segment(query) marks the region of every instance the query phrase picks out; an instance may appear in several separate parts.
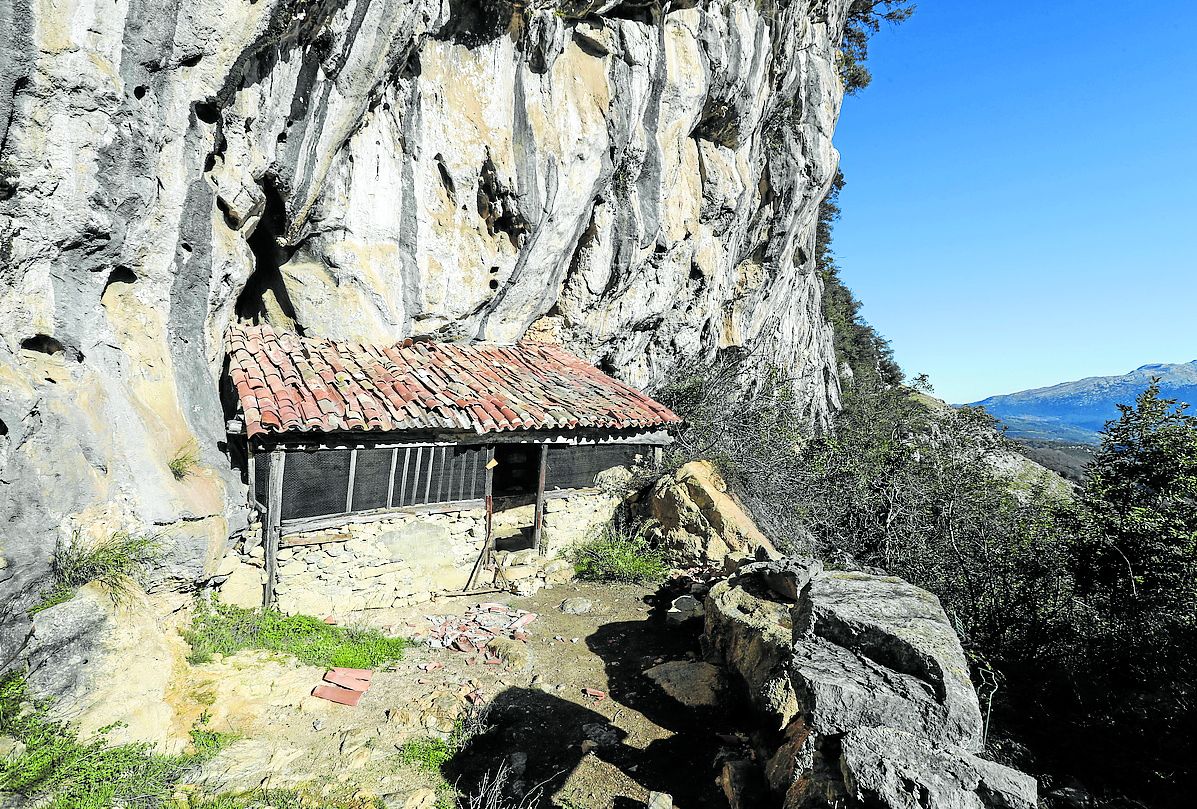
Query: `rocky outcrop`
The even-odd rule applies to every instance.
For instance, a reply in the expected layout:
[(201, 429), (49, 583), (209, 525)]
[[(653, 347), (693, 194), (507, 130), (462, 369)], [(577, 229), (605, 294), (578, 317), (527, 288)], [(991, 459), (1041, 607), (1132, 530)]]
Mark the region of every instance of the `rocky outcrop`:
[[(739, 346), (788, 368), (811, 418), (820, 418), (836, 395), (835, 367), (812, 256), (816, 208), (837, 164), (831, 138), (842, 95), (835, 57), (848, 2), (705, 0), (684, 3), (464, 0), (199, 0), (118, 0), (101, 6), (17, 2), (0, 15), (0, 241), (0, 515), (8, 623), (28, 605), (55, 539), (82, 523), (105, 530), (150, 530), (172, 543), (165, 577), (184, 583), (214, 573), (226, 537), (246, 522), (243, 481), (230, 463), (219, 386), (223, 332), (234, 318), (265, 320), (333, 337), (390, 340), (410, 335), (509, 341), (525, 336), (558, 340), (615, 375), (651, 390), (677, 363)], [(177, 478), (168, 463), (191, 448), (198, 462)]]
[(170, 697), (177, 672), (186, 668), (187, 647), (174, 629), (172, 613), (179, 608), (178, 597), (149, 599), (131, 590), (119, 605), (96, 583), (82, 587), (70, 600), (38, 612), (33, 620), (28, 654), (16, 661), (25, 675), (31, 693), (35, 698), (54, 697), (52, 709), (58, 717), (71, 720), (86, 738), (107, 727), (107, 739), (115, 744), (133, 741), (153, 743), (162, 749), (179, 753), (187, 739), (188, 722), (181, 720)]
[(963, 651), (936, 597), (897, 578), (821, 570), (794, 559), (788, 568), (807, 567), (808, 579), (794, 600), (783, 597), (767, 580), (773, 572), (767, 565), (745, 565), (738, 574), (711, 589), (706, 604), (706, 641), (713, 655), (745, 684), (752, 701), (778, 735), (763, 752), (768, 782), (786, 809), (837, 807), (1032, 809), (1036, 804), (1036, 784), (1033, 778), (978, 756), (983, 748), (981, 715)]
[(763, 535), (743, 508), (736, 502), (714, 464), (708, 461), (694, 461), (684, 465), (672, 474), (663, 476), (652, 486), (648, 500), (648, 511), (651, 518), (649, 537), (653, 544), (663, 550), (672, 564), (682, 567), (710, 565), (721, 567), (727, 557), (753, 556), (759, 548), (771, 554), (775, 553), (771, 541)]

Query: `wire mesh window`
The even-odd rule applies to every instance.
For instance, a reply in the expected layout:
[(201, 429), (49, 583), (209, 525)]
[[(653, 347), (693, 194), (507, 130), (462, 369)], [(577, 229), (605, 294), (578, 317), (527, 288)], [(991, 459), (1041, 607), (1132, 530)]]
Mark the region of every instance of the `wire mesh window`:
[[(474, 500), (484, 497), (487, 454), (484, 446), (413, 446), (388, 448), (288, 450), (285, 457), (280, 519), (284, 521), (407, 506)], [(269, 454), (261, 453), (255, 456), (255, 498), (262, 503), (268, 502)]]
[(652, 448), (642, 445), (618, 444), (549, 447), (546, 475), (546, 489), (586, 488), (594, 486), (599, 473), (615, 467), (630, 467), (636, 464), (638, 458), (646, 459)]
[(266, 453), (255, 453), (253, 457), (253, 497), (254, 501), (264, 507), (268, 500), (269, 470), (270, 456)]

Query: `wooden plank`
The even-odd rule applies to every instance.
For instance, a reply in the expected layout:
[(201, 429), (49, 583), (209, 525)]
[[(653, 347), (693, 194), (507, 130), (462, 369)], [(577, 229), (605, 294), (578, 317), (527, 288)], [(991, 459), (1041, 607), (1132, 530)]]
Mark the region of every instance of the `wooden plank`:
[(549, 444), (541, 444), (540, 449), (540, 457), (533, 528), (533, 546), (540, 556), (546, 556), (546, 551), (542, 539), (545, 498), (545, 490), (548, 460)]
[[(289, 520), (281, 525), (281, 535), (285, 536), (329, 528), (335, 528), (354, 523), (370, 523), (394, 518), (399, 515), (426, 515), (478, 510), (485, 507), (484, 499), (482, 499), (411, 505), (357, 512), (351, 515), (335, 514)], [(546, 492), (546, 499), (552, 499), (580, 492), (597, 492), (599, 489), (575, 489), (558, 492)]]
[(269, 485), (266, 520), (263, 525), (263, 537), (267, 578), (263, 596), (263, 609), (273, 608), (275, 601), (274, 595), (277, 582), (277, 558), (281, 532), (281, 506), (286, 454), (282, 450), (276, 449), (270, 453)]
[(393, 507), (393, 499), (397, 459), (398, 451), (398, 447), (392, 449), (392, 454), (388, 482), (387, 508)]
[(440, 474), (438, 477), (438, 482), (436, 502), (444, 502), (444, 492), (447, 466), (446, 465), (446, 460), (448, 452), (448, 447), (439, 447), (440, 461)]
[(422, 447), (417, 447), (416, 450), (415, 462), (413, 474), (412, 501), (413, 504), (418, 501), (420, 483), (422, 452)]
[(427, 466), (427, 472), (425, 478), (424, 503), (427, 504), (430, 498), (430, 490), (436, 455), (437, 451), (435, 447), (429, 447), (429, 456)]
[(350, 461), (348, 476), (348, 483), (344, 513), (351, 513), (353, 510), (352, 506), (353, 502), (353, 495), (355, 483), (356, 466), (358, 451), (356, 448), (351, 450)]
[(316, 537), (306, 536), (298, 536), (284, 537), (280, 538), (279, 548), (285, 548), (318, 545), (335, 542), (342, 542), (347, 541), (353, 537), (348, 531), (335, 534), (322, 534)]
[(403, 506), (405, 501), (410, 457), (410, 448), (404, 447), (404, 457), (402, 477), (400, 488), (400, 493), (398, 505)]

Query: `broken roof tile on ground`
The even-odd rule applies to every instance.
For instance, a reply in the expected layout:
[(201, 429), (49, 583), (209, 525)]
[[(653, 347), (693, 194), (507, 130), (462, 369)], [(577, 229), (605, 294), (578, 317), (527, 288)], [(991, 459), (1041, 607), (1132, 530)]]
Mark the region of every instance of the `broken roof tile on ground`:
[[(498, 603), (484, 603), (468, 609), (464, 616), (425, 616), (430, 624), (428, 643), (433, 648), (443, 648), (471, 654), (483, 652), (492, 640), (500, 636), (526, 641), (526, 628), (538, 618), (537, 614), (522, 610), (509, 608)], [(487, 654), (485, 663), (495, 655)]]
[(234, 326), (227, 335), (228, 373), (238, 396), (249, 438), (267, 433), (306, 432), (429, 430), (488, 432), (522, 429), (647, 429), (681, 422), (673, 412), (636, 389), (605, 374), (561, 347), (527, 342), (511, 346), (404, 341), (392, 346), (377, 346), (298, 335), (264, 326)]

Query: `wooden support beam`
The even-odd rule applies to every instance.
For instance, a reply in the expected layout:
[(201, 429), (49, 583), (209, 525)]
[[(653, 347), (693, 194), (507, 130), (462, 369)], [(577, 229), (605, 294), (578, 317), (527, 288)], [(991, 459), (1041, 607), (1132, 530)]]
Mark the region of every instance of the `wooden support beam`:
[(533, 529), (533, 545), (539, 556), (546, 556), (546, 550), (542, 539), (545, 497), (545, 493), (549, 444), (540, 444), (539, 453), (539, 466)]
[(273, 608), (275, 601), (275, 590), (277, 582), (277, 560), (280, 536), (282, 492), (285, 461), (285, 454), (282, 450), (276, 449), (270, 453), (267, 511), (262, 529), (265, 559), (266, 579), (263, 596), (263, 609)]
[(492, 494), (493, 474), (493, 465), (494, 451), (493, 447), (487, 447), (485, 453), (486, 459), (484, 493), (485, 515), (485, 534), (482, 548), (473, 566), (465, 587), (463, 591), (467, 592), (473, 589), (481, 569), (486, 565), (493, 562), (493, 498)]

